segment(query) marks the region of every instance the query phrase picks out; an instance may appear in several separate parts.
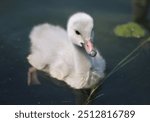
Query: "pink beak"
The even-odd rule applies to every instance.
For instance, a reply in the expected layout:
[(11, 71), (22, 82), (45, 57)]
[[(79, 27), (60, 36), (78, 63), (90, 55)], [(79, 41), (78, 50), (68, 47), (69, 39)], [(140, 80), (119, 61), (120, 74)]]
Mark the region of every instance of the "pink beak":
[(95, 49), (94, 48), (93, 44), (91, 40), (87, 41), (84, 45), (84, 47), (86, 51), (90, 56), (95, 57), (97, 53)]

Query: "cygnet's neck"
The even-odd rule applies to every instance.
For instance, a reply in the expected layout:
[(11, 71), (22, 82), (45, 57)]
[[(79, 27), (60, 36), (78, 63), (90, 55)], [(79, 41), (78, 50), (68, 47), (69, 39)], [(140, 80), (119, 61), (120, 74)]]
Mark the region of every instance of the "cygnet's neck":
[(74, 48), (84, 55), (87, 56), (88, 56), (84, 48), (79, 46), (75, 44), (73, 44)]
[(74, 49), (73, 58), (74, 56), (75, 71), (78, 72), (82, 71), (86, 71), (88, 67), (89, 68), (91, 65), (91, 61), (90, 57), (86, 52), (84, 48), (72, 43)]

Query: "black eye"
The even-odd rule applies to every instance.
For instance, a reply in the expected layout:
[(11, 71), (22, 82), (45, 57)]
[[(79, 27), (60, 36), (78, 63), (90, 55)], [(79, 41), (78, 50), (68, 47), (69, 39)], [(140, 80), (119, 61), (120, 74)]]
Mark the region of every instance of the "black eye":
[(75, 29), (75, 33), (78, 35), (80, 35), (80, 32), (76, 30)]

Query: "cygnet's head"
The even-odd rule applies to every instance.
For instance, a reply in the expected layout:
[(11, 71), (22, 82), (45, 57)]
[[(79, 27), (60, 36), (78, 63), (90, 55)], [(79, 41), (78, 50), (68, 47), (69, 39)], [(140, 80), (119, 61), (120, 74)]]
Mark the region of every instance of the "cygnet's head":
[(77, 13), (71, 16), (68, 21), (67, 27), (67, 31), (69, 39), (75, 44), (81, 47), (85, 48), (86, 51), (90, 56), (95, 57), (97, 52), (95, 51), (93, 43), (93, 38), (94, 34), (93, 29), (93, 18), (89, 15), (85, 13), (81, 12), (80, 12), (78, 13)]

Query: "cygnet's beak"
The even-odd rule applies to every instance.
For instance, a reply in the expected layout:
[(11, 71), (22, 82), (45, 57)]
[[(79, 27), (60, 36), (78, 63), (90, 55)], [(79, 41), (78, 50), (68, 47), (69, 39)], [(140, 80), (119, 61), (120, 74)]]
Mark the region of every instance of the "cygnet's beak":
[(87, 41), (83, 44), (83, 45), (86, 51), (91, 57), (95, 57), (97, 53), (97, 52), (94, 48), (93, 44), (91, 40)]

